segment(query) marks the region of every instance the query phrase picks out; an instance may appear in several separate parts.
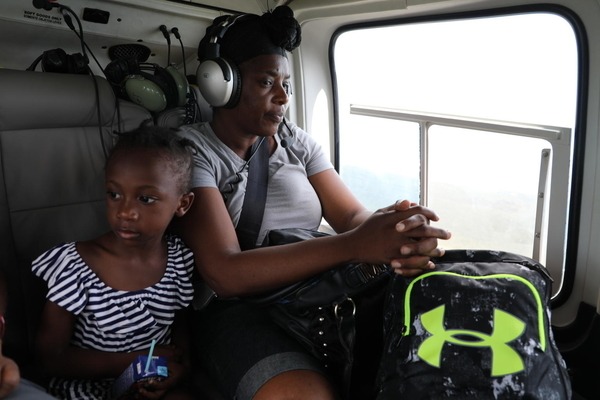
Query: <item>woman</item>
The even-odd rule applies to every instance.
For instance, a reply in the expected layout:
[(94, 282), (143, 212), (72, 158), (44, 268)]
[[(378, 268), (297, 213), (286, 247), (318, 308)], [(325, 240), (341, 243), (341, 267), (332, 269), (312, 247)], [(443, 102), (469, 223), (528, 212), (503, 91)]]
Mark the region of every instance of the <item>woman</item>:
[[(213, 122), (184, 127), (181, 134), (197, 143), (199, 150), (192, 184), (196, 200), (182, 222), (181, 231), (185, 242), (192, 248), (200, 275), (222, 300), (214, 301), (197, 316), (195, 338), (201, 363), (228, 398), (243, 399), (337, 399), (339, 395), (318, 363), (298, 344), (272, 323), (264, 311), (231, 299), (259, 293), (305, 279), (344, 262), (390, 263), (396, 272), (409, 276), (433, 267), (430, 257), (443, 255), (443, 250), (437, 247), (437, 239), (449, 239), (450, 233), (429, 225), (428, 221), (439, 219), (431, 210), (403, 201), (374, 213), (365, 209), (345, 186), (316, 142), (305, 132), (284, 120), (289, 98), (290, 67), (285, 54), (300, 44), (300, 28), (289, 7), (282, 6), (261, 16), (249, 15), (235, 19), (220, 17), (213, 22), (199, 46), (199, 61), (218, 56), (239, 70), (241, 88), (231, 101), (213, 103)], [(253, 154), (252, 145), (263, 137), (270, 154), (267, 198), (261, 230), (256, 243), (261, 243), (267, 230), (287, 227), (317, 229), (323, 217), (338, 234), (294, 244), (241, 251), (236, 232), (246, 187), (248, 162)], [(200, 75), (198, 84), (202, 87), (205, 76)], [(214, 41), (220, 45), (215, 55)]]

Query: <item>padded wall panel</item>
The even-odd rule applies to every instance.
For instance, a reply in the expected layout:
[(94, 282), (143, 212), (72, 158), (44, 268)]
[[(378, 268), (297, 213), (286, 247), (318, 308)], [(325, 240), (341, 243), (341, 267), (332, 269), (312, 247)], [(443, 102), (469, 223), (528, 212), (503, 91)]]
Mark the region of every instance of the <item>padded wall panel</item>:
[(3, 155), (6, 185), (9, 190), (7, 196), (9, 209), (13, 212), (104, 199), (103, 174), (105, 157), (97, 128), (86, 127), (65, 129), (61, 128), (49, 129), (42, 131), (36, 130), (11, 131), (2, 133), (4, 151)]
[[(79, 203), (66, 206), (45, 208), (11, 213), (11, 220), (13, 228), (13, 235), (16, 245), (16, 251), (19, 261), (28, 264), (36, 257), (44, 251), (55, 245), (64, 242), (91, 239), (109, 230), (105, 214), (105, 204), (103, 200)], [(31, 265), (23, 265), (29, 269)]]
[[(0, 87), (3, 93), (7, 93), (6, 99), (0, 100), (0, 130), (42, 129), (93, 126), (98, 126), (98, 110), (100, 110), (100, 118), (103, 126), (111, 126), (117, 103), (110, 84), (103, 78), (83, 75), (11, 70), (2, 69), (0, 75)], [(98, 108), (98, 99), (100, 99), (100, 108)]]

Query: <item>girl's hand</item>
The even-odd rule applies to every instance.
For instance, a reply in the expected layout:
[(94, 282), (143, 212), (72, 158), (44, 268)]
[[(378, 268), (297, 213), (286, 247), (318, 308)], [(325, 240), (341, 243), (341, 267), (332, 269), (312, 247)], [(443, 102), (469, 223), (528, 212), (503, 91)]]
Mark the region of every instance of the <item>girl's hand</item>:
[(177, 386), (182, 382), (183, 382), (188, 372), (184, 366), (178, 362), (174, 362), (168, 361), (168, 368), (169, 376), (162, 380), (152, 380), (142, 383), (138, 388), (136, 398), (143, 399), (153, 400), (162, 398), (168, 391)]
[(142, 383), (138, 386), (135, 398), (152, 400), (161, 398), (169, 391), (183, 382), (188, 375), (188, 369), (182, 363), (182, 352), (176, 345), (172, 344), (166, 345), (157, 345), (153, 353), (158, 356), (162, 356), (167, 359), (168, 377), (161, 380), (150, 380)]

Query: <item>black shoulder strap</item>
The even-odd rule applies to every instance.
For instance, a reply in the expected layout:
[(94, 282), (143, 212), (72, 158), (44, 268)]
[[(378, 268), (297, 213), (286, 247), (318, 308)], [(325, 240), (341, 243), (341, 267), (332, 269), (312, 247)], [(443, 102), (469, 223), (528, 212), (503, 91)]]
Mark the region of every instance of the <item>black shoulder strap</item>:
[(268, 170), (269, 148), (267, 138), (264, 137), (254, 143), (251, 152), (251, 159), (249, 162), (248, 180), (246, 190), (239, 221), (236, 228), (236, 232), (241, 249), (244, 250), (255, 248), (257, 239), (262, 223), (264, 212), (268, 183)]

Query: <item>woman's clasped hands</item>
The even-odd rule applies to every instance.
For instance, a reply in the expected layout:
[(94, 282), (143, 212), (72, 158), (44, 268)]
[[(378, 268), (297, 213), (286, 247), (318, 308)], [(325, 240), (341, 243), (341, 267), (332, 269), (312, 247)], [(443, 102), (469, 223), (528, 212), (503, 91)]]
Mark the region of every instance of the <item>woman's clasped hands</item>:
[(444, 256), (444, 248), (438, 247), (438, 240), (449, 240), (452, 234), (446, 230), (432, 226), (430, 222), (439, 220), (437, 214), (428, 208), (406, 200), (402, 200), (377, 211), (353, 231), (348, 233), (355, 235), (358, 242), (355, 249), (363, 253), (357, 257), (376, 263), (387, 263), (393, 268), (394, 272), (400, 275), (410, 277), (418, 275), (435, 267), (431, 258)]

